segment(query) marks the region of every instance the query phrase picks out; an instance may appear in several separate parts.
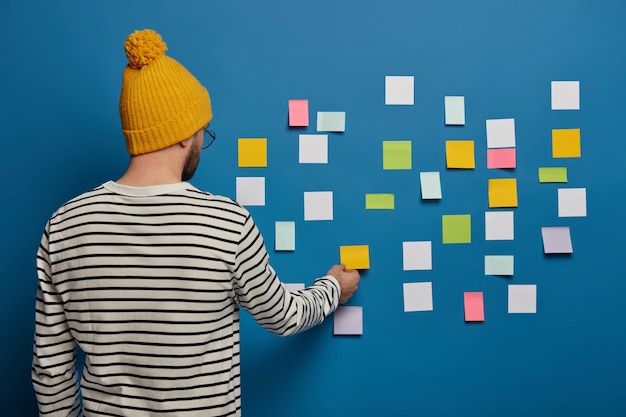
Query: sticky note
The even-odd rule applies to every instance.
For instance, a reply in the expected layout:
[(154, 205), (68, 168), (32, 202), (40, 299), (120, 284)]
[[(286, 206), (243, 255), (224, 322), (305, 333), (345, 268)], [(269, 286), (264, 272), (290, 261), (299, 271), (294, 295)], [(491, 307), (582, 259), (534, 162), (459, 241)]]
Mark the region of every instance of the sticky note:
[(346, 265), (346, 269), (357, 269), (362, 270), (370, 268), (369, 246), (365, 245), (354, 245), (350, 246), (340, 246), (340, 262)]
[(305, 127), (309, 125), (308, 100), (288, 100), (289, 122), (289, 126), (296, 127)]
[(568, 183), (567, 172), (567, 167), (541, 167), (538, 169), (539, 183)]
[(487, 149), (487, 168), (490, 169), (509, 169), (516, 168), (516, 148), (505, 148), (503, 149)]
[(515, 119), (511, 118), (504, 119), (496, 119), (486, 120), (487, 148), (507, 148), (516, 146), (515, 127)]
[(334, 312), (333, 323), (333, 335), (363, 335), (363, 306), (341, 306)]
[(304, 192), (304, 220), (308, 221), (333, 220), (333, 191), (316, 191), (314, 192)]
[(464, 302), (465, 322), (484, 322), (484, 309), (483, 292), (464, 292)]
[(448, 140), (446, 143), (446, 160), (447, 168), (468, 169), (475, 169), (474, 146), (474, 140)]
[(315, 164), (315, 163), (322, 164), (328, 163), (328, 134), (299, 134), (299, 163), (306, 164), (306, 163)]
[(442, 215), (442, 228), (443, 244), (450, 244), (471, 243), (471, 215), (467, 214), (460, 215)]
[(551, 110), (580, 110), (580, 81), (551, 81)]
[(570, 227), (542, 227), (541, 231), (542, 235), (543, 245), (545, 254), (568, 254), (573, 253), (572, 241), (571, 240)]
[(403, 270), (432, 270), (432, 241), (406, 241), (402, 243), (403, 249)]
[(375, 194), (366, 194), (365, 198), (366, 202), (366, 209), (371, 210), (393, 210), (395, 207), (395, 198), (394, 194)]
[(510, 255), (486, 255), (484, 258), (484, 271), (485, 275), (506, 276), (510, 276), (514, 275), (514, 256)]
[(412, 169), (412, 142), (407, 140), (403, 141), (383, 141), (383, 170), (408, 170)]
[(317, 112), (317, 131), (332, 132), (345, 132), (346, 112)]
[(537, 309), (536, 304), (537, 300), (537, 285), (533, 284), (510, 284), (508, 287), (508, 313), (536, 313)]
[(514, 240), (514, 211), (493, 211), (491, 212), (485, 212), (485, 240)]
[(305, 289), (305, 284), (303, 283), (284, 283), (285, 288), (289, 291), (292, 292), (294, 292)]
[(465, 103), (464, 96), (445, 96), (444, 100), (445, 106), (445, 125), (465, 125)]
[(518, 207), (517, 186), (516, 178), (505, 178), (503, 179), (488, 179), (488, 192), (489, 206), (490, 208), (509, 207)]
[(414, 76), (385, 76), (385, 105), (414, 105)]
[(265, 177), (236, 177), (236, 201), (243, 206), (265, 206)]
[(440, 176), (440, 172), (420, 172), (420, 181), (421, 193), (422, 199), (442, 199), (442, 194)]
[(552, 154), (553, 158), (577, 158), (581, 157), (581, 152), (580, 129), (552, 129)]
[(267, 138), (238, 138), (238, 167), (267, 167)]
[(562, 188), (558, 190), (558, 217), (587, 217), (586, 192), (586, 188)]
[(295, 251), (295, 222), (291, 221), (275, 221), (275, 251)]
[(403, 283), (404, 312), (429, 311), (433, 311), (433, 305), (432, 282), (412, 282), (410, 283)]

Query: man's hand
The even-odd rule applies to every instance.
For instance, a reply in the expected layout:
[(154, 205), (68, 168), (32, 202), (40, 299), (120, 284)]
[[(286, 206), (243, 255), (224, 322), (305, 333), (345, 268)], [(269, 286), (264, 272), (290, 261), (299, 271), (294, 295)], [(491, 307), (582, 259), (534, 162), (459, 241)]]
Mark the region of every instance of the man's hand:
[(338, 265), (334, 265), (328, 272), (327, 275), (331, 275), (339, 282), (341, 291), (340, 302), (341, 304), (345, 304), (357, 290), (360, 279), (360, 273), (356, 270), (347, 270), (345, 264)]

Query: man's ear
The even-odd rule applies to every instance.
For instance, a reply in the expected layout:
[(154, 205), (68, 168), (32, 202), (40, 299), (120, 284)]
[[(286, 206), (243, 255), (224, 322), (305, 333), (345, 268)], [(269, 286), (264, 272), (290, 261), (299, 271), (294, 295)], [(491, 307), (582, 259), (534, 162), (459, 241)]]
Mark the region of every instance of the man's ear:
[(180, 146), (184, 148), (188, 147), (191, 143), (193, 138), (193, 136), (191, 137), (186, 139), (180, 142), (179, 143)]

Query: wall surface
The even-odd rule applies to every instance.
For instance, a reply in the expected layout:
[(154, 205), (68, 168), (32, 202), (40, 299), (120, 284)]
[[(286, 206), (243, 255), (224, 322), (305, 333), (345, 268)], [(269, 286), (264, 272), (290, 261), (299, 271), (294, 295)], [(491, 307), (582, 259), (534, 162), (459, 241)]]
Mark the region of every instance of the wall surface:
[[(124, 63), (123, 40), (133, 29), (154, 28), (162, 34), (172, 56), (182, 62), (208, 87), (213, 101), (217, 142), (205, 152), (193, 183), (214, 193), (235, 197), (237, 177), (265, 177), (265, 205), (248, 207), (263, 233), (275, 267), (284, 282), (309, 284), (339, 260), (340, 245), (368, 245), (371, 264), (349, 306), (363, 306), (363, 335), (347, 337), (333, 336), (332, 317), (319, 327), (287, 339), (267, 334), (244, 313), (242, 343), (243, 412), (248, 416), (554, 416), (626, 416), (626, 333), (624, 325), (624, 173), (626, 149), (623, 122), (626, 111), (626, 4), (622, 1), (387, 1), (163, 1), (50, 1), (26, 0), (0, 3), (3, 68), (0, 92), (2, 139), (1, 294), (0, 401), (5, 416), (35, 416), (36, 410), (30, 379), (35, 287), (35, 252), (47, 217), (67, 199), (122, 174), (127, 161), (116, 108)], [(519, 204), (514, 210), (515, 240), (485, 240), (485, 212), (502, 211), (488, 206), (488, 179), (516, 178)], [(328, 133), (328, 164), (299, 164), (298, 155), (299, 134), (316, 133), (317, 111), (347, 112), (344, 133)], [(486, 120), (515, 118), (517, 165), (515, 169), (487, 169)], [(267, 168), (240, 168), (237, 164), (238, 138), (267, 137)], [(304, 221), (304, 191), (333, 191), (333, 221)], [(580, 128), (581, 158), (552, 159), (552, 129)], [(445, 140), (474, 140), (476, 169), (446, 169)], [(411, 170), (383, 170), (382, 142), (396, 140), (412, 141)], [(433, 311), (404, 312), (403, 283), (432, 282)], [(385, 105), (385, 76), (414, 76), (414, 105)], [(551, 81), (580, 81), (580, 110), (551, 110)], [(543, 253), (541, 227), (570, 226), (573, 254), (556, 256)], [(432, 270), (404, 270), (402, 244), (411, 241), (432, 241)], [(443, 244), (442, 215), (470, 214), (471, 244)], [(558, 217), (558, 188), (586, 188), (586, 217)], [(507, 310), (509, 285), (536, 284), (536, 313), (512, 314)], [(296, 222), (296, 251), (274, 252), (274, 221)], [(513, 276), (485, 276), (484, 255), (514, 255), (515, 269)], [(444, 96), (465, 96), (465, 126), (449, 126), (444, 123)], [(419, 172), (440, 171), (443, 199), (428, 201), (421, 199)], [(463, 292), (483, 292), (485, 322), (465, 322)], [(288, 127), (287, 102), (291, 99), (309, 99), (309, 127)], [(391, 193), (396, 197), (394, 210), (365, 210), (366, 193)], [(538, 183), (539, 167), (567, 167), (568, 183)]]

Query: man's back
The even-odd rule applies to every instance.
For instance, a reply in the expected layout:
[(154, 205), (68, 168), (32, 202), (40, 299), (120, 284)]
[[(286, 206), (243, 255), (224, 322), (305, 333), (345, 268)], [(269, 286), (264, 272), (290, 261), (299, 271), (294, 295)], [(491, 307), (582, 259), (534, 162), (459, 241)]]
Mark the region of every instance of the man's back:
[[(210, 415), (236, 415), (240, 406), (239, 357), (239, 302), (266, 328), (278, 334), (291, 334), (318, 323), (337, 306), (326, 301), (323, 308), (314, 308), (322, 298), (336, 299), (337, 285), (329, 279), (317, 280), (318, 288), (303, 296), (293, 296), (286, 291), (269, 265), (262, 238), (246, 210), (231, 200), (202, 192), (185, 183), (147, 187), (129, 187), (110, 182), (65, 204), (51, 219), (38, 254), (38, 267), (42, 289), (37, 302), (39, 361), (34, 362), (34, 372), (45, 374), (67, 368), (73, 357), (73, 337), (85, 352), (87, 358), (81, 383), (85, 415), (151, 415), (160, 411), (182, 416)], [(67, 375), (57, 391), (76, 383)], [(67, 398), (66, 407), (77, 407), (74, 400)], [(40, 396), (50, 395), (51, 391), (37, 390)], [(310, 307), (314, 311), (302, 315)]]

